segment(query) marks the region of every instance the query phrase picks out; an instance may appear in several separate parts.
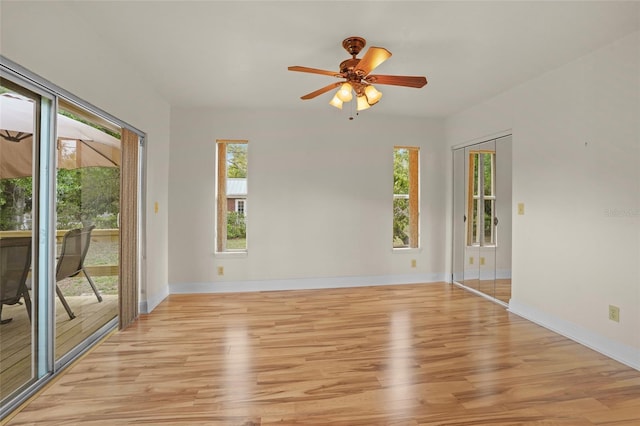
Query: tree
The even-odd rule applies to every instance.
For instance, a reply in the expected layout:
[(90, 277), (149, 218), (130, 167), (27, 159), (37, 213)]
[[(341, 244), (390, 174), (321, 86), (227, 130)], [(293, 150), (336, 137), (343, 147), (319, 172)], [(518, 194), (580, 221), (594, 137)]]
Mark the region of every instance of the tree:
[(394, 194), (408, 194), (409, 190), (409, 151), (406, 149), (396, 149), (394, 152)]
[(24, 178), (9, 178), (0, 180), (0, 231), (24, 229), (31, 227), (29, 221), (31, 217), (32, 203), (32, 177), (26, 177)]
[(101, 228), (117, 228), (117, 215), (119, 211), (119, 188), (120, 172), (118, 168), (96, 167), (88, 167), (70, 170), (62, 169), (58, 170), (57, 187), (57, 207), (58, 227), (65, 229), (91, 224), (95, 224)]
[[(407, 246), (409, 242), (408, 227), (409, 229), (409, 203), (407, 198), (398, 198), (394, 197), (393, 212), (393, 238), (394, 246)], [(409, 151), (406, 149), (396, 149), (394, 152), (394, 195), (404, 195), (409, 193)]]
[[(116, 168), (98, 167), (88, 167), (80, 169), (58, 169), (56, 182), (57, 192), (56, 202), (57, 224), (58, 229), (68, 229), (94, 223), (99, 228), (116, 228), (119, 209), (120, 170)], [(28, 177), (0, 179), (0, 231), (25, 229), (31, 227), (30, 222), (32, 211), (32, 178)]]
[(227, 177), (232, 178), (247, 178), (247, 144), (229, 143), (227, 146)]

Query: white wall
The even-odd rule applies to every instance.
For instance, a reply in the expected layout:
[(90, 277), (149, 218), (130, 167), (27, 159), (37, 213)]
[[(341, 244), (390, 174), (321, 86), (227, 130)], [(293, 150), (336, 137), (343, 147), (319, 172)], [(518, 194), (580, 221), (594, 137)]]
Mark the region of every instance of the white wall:
[[(0, 51), (2, 55), (101, 109), (147, 133), (148, 176), (147, 189), (147, 289), (141, 300), (143, 308), (146, 304), (151, 309), (168, 294), (167, 276), (168, 236), (168, 197), (167, 193), (170, 107), (154, 91), (137, 72), (114, 48), (97, 35), (79, 19), (74, 17), (72, 8), (67, 5), (42, 2), (9, 2), (3, 1), (0, 18)], [(153, 208), (154, 201), (159, 201), (159, 212), (155, 214)]]
[[(640, 33), (636, 32), (606, 47), (506, 92), (501, 95), (449, 118), (446, 123), (447, 141), (451, 146), (509, 129), (513, 131), (513, 209), (518, 202), (525, 203), (525, 216), (513, 215), (513, 294), (511, 310), (640, 369), (640, 141)], [(620, 323), (608, 320), (608, 304), (620, 306)]]
[[(377, 116), (371, 109), (350, 122), (346, 111), (333, 110), (330, 106), (321, 113), (305, 111), (302, 102), (299, 110), (230, 111), (174, 108), (171, 115), (170, 222), (169, 280), (172, 292), (237, 290), (328, 286), (341, 283), (425, 282), (444, 279), (445, 263), (442, 249), (444, 242), (444, 161), (446, 150), (441, 120)], [(249, 139), (248, 206), (248, 255), (238, 258), (214, 256), (215, 168), (215, 139)], [(413, 145), (421, 147), (421, 252), (393, 253), (391, 246), (392, 235), (393, 145)], [(216, 266), (224, 266), (225, 276), (217, 276)], [(411, 259), (417, 259), (417, 268), (411, 268)]]

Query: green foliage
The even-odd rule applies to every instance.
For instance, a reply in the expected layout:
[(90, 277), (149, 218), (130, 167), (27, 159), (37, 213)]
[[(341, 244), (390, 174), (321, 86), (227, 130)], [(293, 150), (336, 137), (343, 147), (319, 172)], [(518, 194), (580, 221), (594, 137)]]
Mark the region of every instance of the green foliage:
[(247, 178), (247, 144), (227, 144), (227, 177), (232, 178)]
[(227, 238), (230, 239), (246, 238), (246, 224), (245, 217), (244, 213), (238, 212), (227, 212)]
[(409, 190), (409, 151), (406, 149), (396, 149), (394, 152), (394, 194), (408, 194)]
[[(393, 210), (393, 247), (406, 247), (409, 243), (409, 203), (408, 199), (394, 199)], [(409, 194), (409, 151), (406, 149), (396, 149), (394, 152), (394, 194)]]
[(0, 231), (24, 229), (32, 227), (30, 223), (32, 206), (32, 177), (26, 177), (24, 178), (9, 178), (0, 180)]
[(102, 167), (88, 167), (70, 170), (62, 169), (58, 170), (57, 191), (57, 206), (58, 228), (67, 229), (95, 223), (97, 227), (117, 228), (117, 215), (119, 211), (119, 169)]
[[(70, 229), (93, 223), (99, 228), (117, 228), (117, 216), (119, 212), (119, 196), (120, 172), (118, 168), (96, 167), (88, 167), (74, 170), (61, 169), (57, 170), (57, 197), (56, 208), (58, 229)], [(27, 177), (0, 180), (0, 230), (14, 230), (30, 228), (29, 220), (32, 212), (32, 177)]]
[(393, 247), (407, 247), (409, 244), (409, 199), (395, 199), (393, 207)]
[(228, 239), (227, 241), (226, 248), (229, 250), (246, 250), (247, 248), (246, 238), (237, 238), (233, 239)]
[(483, 153), (484, 160), (483, 158), (484, 175), (483, 180), (484, 178), (484, 195), (493, 195), (492, 192), (493, 185), (492, 184), (493, 157), (493, 153)]

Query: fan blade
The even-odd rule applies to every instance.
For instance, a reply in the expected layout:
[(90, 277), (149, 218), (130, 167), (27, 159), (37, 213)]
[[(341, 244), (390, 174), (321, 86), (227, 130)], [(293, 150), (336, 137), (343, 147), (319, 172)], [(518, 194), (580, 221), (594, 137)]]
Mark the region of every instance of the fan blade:
[(340, 78), (343, 76), (338, 72), (318, 69), (300, 66), (292, 66), (288, 67), (289, 72), (290, 71), (294, 71), (319, 74), (331, 76)]
[(338, 83), (333, 83), (315, 91), (301, 97), (301, 99), (306, 100), (314, 98), (333, 89), (338, 87), (343, 83), (339, 82), (336, 82)]
[(372, 84), (393, 85), (417, 88), (421, 88), (427, 84), (427, 79), (423, 76), (407, 76), (385, 75), (369, 75), (364, 79), (368, 82)]
[(367, 51), (354, 70), (358, 71), (358, 70), (362, 72), (362, 75), (366, 76), (374, 69), (389, 58), (392, 54), (386, 48), (375, 47), (371, 46)]

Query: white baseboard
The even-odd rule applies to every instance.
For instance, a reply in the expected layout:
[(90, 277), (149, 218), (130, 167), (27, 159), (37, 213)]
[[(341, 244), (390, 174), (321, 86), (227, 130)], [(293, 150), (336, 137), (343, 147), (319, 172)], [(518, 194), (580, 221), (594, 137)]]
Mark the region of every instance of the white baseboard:
[(505, 270), (507, 269), (497, 269), (496, 272), (495, 278), (498, 279), (511, 279), (511, 269)]
[(592, 349), (600, 353), (626, 365), (640, 371), (640, 348), (635, 348), (609, 339), (582, 327), (544, 312), (511, 299), (509, 305), (509, 311), (519, 316)]
[(215, 293), (242, 292), (287, 290), (299, 290), (356, 287), (386, 285), (394, 285), (418, 283), (446, 282), (446, 277), (444, 273), (428, 274), (389, 275), (377, 276), (358, 276), (290, 279), (271, 280), (235, 281), (205, 282), (197, 283), (178, 283), (170, 284), (169, 289), (170, 294)]
[(156, 307), (170, 294), (168, 290), (156, 295), (151, 296), (153, 297), (147, 297), (147, 299), (143, 301), (141, 300), (139, 304), (139, 312), (142, 314), (147, 314), (151, 312)]
[(458, 275), (458, 281), (462, 281), (464, 279), (472, 280), (475, 279), (485, 280), (498, 279), (511, 279), (511, 270), (501, 269), (495, 270), (485, 270), (481, 271), (471, 269), (473, 270), (468, 270), (463, 274), (461, 271)]

